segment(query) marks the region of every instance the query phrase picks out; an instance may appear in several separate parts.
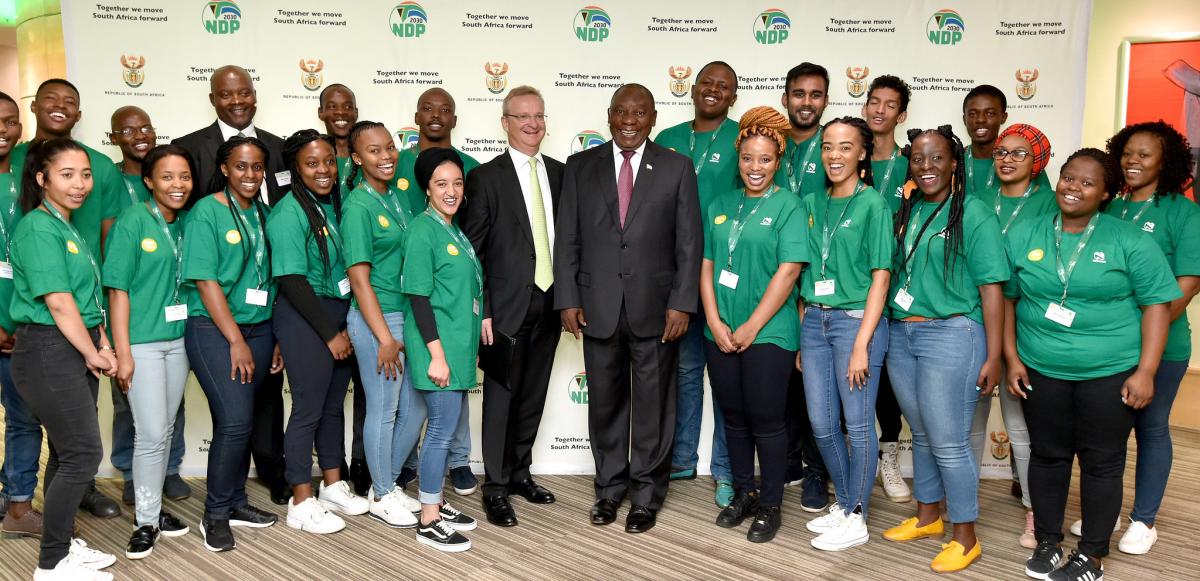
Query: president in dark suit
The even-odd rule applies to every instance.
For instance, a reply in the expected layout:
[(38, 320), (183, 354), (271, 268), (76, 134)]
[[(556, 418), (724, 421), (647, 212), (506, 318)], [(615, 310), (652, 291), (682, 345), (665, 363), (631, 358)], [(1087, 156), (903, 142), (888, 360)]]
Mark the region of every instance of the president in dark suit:
[(561, 310), (562, 325), (578, 337), (581, 333), (589, 388), (589, 431), (596, 468), (595, 489), (597, 500), (590, 511), (593, 524), (610, 524), (627, 493), (633, 503), (626, 520), (626, 532), (640, 533), (653, 527), (667, 491), (675, 421), (678, 339), (686, 331), (690, 314), (697, 312), (702, 235), (696, 176), (690, 159), (648, 141), (657, 116), (652, 94), (643, 85), (629, 84), (614, 92), (608, 113), (612, 141), (568, 158), (557, 221), (554, 259), (555, 307)]
[[(256, 112), (256, 94), (252, 79), (246, 70), (235, 65), (227, 65), (216, 69), (210, 79), (210, 100), (218, 118), (213, 124), (171, 141), (189, 150), (196, 164), (193, 180), (198, 192), (189, 199), (189, 207), (203, 196), (213, 193), (212, 180), (218, 169), (216, 163), (216, 151), (229, 138), (239, 135), (256, 137), (266, 145), (268, 152), (267, 170), (260, 196), (264, 202), (273, 205), (285, 193), (290, 182), (282, 157), (283, 139), (253, 125), (253, 119)], [(264, 385), (256, 400), (253, 432), (251, 438), (251, 450), (259, 478), (269, 488), (272, 501), (278, 504), (285, 504), (291, 493), (283, 475), (283, 411), (282, 392), (283, 374), (267, 374)]]
[(461, 226), (475, 248), (485, 270), (483, 340), (485, 344), (515, 340), (506, 378), (485, 374), (482, 421), (482, 450), (485, 472), (482, 503), (490, 522), (499, 526), (516, 526), (517, 517), (507, 497), (513, 493), (540, 505), (555, 501), (552, 493), (534, 482), (530, 473), (533, 446), (544, 409), (551, 369), (561, 332), (561, 323), (553, 303), (554, 287), (552, 256), (555, 211), (559, 202), (564, 164), (539, 153), (546, 132), (545, 107), (541, 94), (530, 86), (512, 88), (504, 100), (501, 123), (508, 136), (509, 149), (467, 175), (466, 200)]

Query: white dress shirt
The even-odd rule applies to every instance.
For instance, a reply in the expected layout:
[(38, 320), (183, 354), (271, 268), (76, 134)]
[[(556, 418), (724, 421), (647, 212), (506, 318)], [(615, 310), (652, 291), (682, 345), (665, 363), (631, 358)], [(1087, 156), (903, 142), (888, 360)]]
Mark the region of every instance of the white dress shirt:
[[(646, 145), (646, 141), (643, 141), (635, 151), (634, 155), (630, 159), (633, 177), (633, 182), (636, 186), (636, 181), (641, 163), (640, 164)], [(619, 182), (620, 170), (625, 158), (620, 147), (613, 141), (615, 176)]]
[[(553, 204), (545, 162), (539, 151), (532, 157), (537, 159), (537, 172), (545, 218), (548, 239), (552, 256), (555, 236)], [(532, 185), (530, 180), (529, 161), (531, 157), (511, 147), (507, 150), (514, 165), (525, 203), (525, 207), (531, 228), (533, 223)]]

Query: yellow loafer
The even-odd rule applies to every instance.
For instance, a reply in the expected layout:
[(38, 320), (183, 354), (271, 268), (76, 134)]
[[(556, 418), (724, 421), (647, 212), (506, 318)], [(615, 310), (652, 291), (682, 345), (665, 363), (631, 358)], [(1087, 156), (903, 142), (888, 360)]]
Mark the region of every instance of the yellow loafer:
[(930, 537), (942, 537), (944, 534), (944, 522), (940, 519), (922, 527), (917, 526), (918, 520), (915, 516), (904, 521), (897, 526), (884, 531), (883, 535), (886, 539), (899, 542), (915, 540)]
[(970, 551), (966, 551), (960, 543), (953, 541), (942, 545), (943, 549), (934, 559), (931, 564), (931, 569), (938, 573), (950, 573), (960, 571), (966, 568), (981, 557), (981, 545), (978, 540)]

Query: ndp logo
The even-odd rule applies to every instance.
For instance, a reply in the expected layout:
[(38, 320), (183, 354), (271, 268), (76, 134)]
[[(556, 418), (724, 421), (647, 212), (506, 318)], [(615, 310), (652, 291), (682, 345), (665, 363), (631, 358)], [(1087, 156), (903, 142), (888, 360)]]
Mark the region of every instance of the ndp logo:
[(581, 372), (574, 376), (568, 385), (568, 395), (570, 400), (576, 404), (585, 405), (589, 403), (588, 393), (587, 378), (586, 372)]
[(397, 149), (402, 150), (406, 149), (410, 147), (416, 146), (419, 140), (419, 128), (410, 126), (402, 128), (395, 133), (394, 138)]
[(965, 29), (965, 24), (960, 14), (950, 9), (942, 9), (933, 14), (927, 24), (928, 39), (934, 45), (955, 45), (962, 39)]
[(576, 134), (572, 140), (570, 150), (571, 154), (578, 153), (607, 142), (603, 135), (596, 131), (592, 130), (585, 130)]
[(393, 35), (400, 38), (416, 38), (422, 36), (426, 31), (428, 19), (425, 9), (418, 2), (409, 1), (396, 5), (392, 10), (389, 17), (389, 26)]
[(776, 8), (770, 8), (760, 13), (754, 22), (753, 27), (754, 36), (757, 43), (767, 45), (774, 45), (783, 43), (788, 37), (790, 32), (790, 19), (783, 10)]
[(202, 18), (205, 29), (209, 33), (217, 35), (227, 35), (236, 33), (240, 28), (242, 14), (240, 9), (236, 3), (228, 0), (208, 2), (203, 9)]
[(609, 37), (612, 25), (611, 18), (605, 10), (598, 6), (586, 6), (578, 11), (573, 23), (576, 36), (579, 40), (586, 42), (602, 42)]

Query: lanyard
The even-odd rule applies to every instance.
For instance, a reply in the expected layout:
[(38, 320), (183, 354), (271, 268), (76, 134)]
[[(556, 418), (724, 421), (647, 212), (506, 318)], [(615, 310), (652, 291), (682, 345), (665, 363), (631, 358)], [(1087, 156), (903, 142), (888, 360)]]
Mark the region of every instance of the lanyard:
[(776, 186), (771, 188), (761, 196), (760, 196), (744, 221), (742, 218), (742, 213), (747, 196), (743, 195), (738, 207), (737, 214), (730, 228), (728, 240), (728, 253), (727, 268), (732, 271), (733, 264), (733, 256), (739, 242), (746, 223), (753, 217), (759, 209), (779, 188)]
[(693, 161), (695, 174), (699, 176), (706, 164), (711, 149), (718, 137), (725, 124), (723, 122), (717, 129), (713, 131), (706, 148), (699, 161), (696, 161), (695, 155), (696, 147), (696, 134), (695, 130), (689, 127), (689, 148), (691, 157)]
[(92, 253), (74, 225), (64, 218), (57, 208), (52, 204), (48, 202), (43, 202), (42, 206), (62, 224), (66, 226), (71, 236), (78, 245), (83, 253), (87, 256), (94, 276), (94, 288), (93, 297), (96, 306), (106, 321), (106, 316), (102, 304), (101, 296), (102, 290), (102, 281), (100, 268), (95, 257)]
[(350, 168), (352, 164), (352, 157), (347, 157), (341, 168), (341, 172), (339, 174), (339, 179), (345, 179), (349, 174)]
[(880, 188), (880, 192), (886, 196), (890, 195), (888, 192), (888, 183), (893, 171), (900, 150), (898, 146), (895, 146), (892, 154), (887, 165), (881, 182), (879, 182)]
[(828, 220), (829, 204), (829, 197), (831, 197), (831, 191), (825, 195), (824, 206), (823, 234), (821, 252), (821, 265), (820, 278), (825, 279), (826, 264), (831, 251), (833, 237), (842, 225), (842, 220), (856, 197), (867, 187), (860, 181), (856, 186), (855, 192), (851, 195), (846, 204), (842, 209), (831, 231)]
[[(968, 153), (967, 156), (966, 171), (968, 184), (971, 190), (975, 190), (973, 175), (974, 171), (973, 170), (975, 158)], [(992, 187), (995, 177), (995, 173), (993, 169), (989, 174), (987, 182), (983, 189), (988, 190)]]
[(801, 161), (798, 179), (796, 173), (794, 155), (790, 155), (785, 158), (787, 165), (787, 173), (790, 189), (797, 194), (801, 192), (800, 188), (802, 187), (809, 161), (816, 145), (821, 142), (822, 130), (818, 130), (814, 137), (810, 138), (810, 142)]
[(459, 228), (453, 227), (449, 224), (437, 213), (430, 208), (426, 208), (425, 213), (429, 215), (462, 247), (472, 262), (479, 291), (475, 295), (476, 298), (482, 296), (483, 282), (482, 274), (483, 273), (481, 264), (476, 256), (473, 246)]
[[(264, 283), (264, 263), (266, 246), (261, 214), (256, 221), (259, 227), (258, 231), (252, 228), (233, 198), (226, 188), (225, 193), (229, 205), (237, 216), (239, 221), (246, 231), (254, 251), (255, 268), (257, 284), (255, 289), (260, 289)], [(252, 207), (257, 210), (258, 202), (256, 198), (252, 203)]]
[(1062, 218), (1061, 213), (1054, 218), (1056, 261), (1056, 271), (1059, 279), (1063, 286), (1063, 291), (1059, 306), (1064, 305), (1068, 292), (1070, 278), (1085, 247), (1093, 234), (1099, 213), (1093, 215), (1074, 250), (1066, 266), (1063, 265), (1061, 253), (1062, 231)]
[(132, 205), (136, 205), (139, 201), (139, 199), (132, 184), (129, 180), (128, 176), (122, 173), (122, 178), (125, 185)]
[(15, 216), (17, 200), (16, 175), (10, 172), (10, 202), (5, 216), (0, 216), (0, 234), (4, 239), (4, 262), (10, 262), (10, 239), (8, 230), (8, 226)]
[(327, 237), (332, 241), (339, 255), (343, 254), (342, 245), (339, 228), (335, 222), (330, 220), (319, 202), (310, 190), (307, 193), (315, 208), (321, 217), (324, 224), (325, 224)]
[(389, 186), (388, 190), (390, 194), (386, 197), (380, 194), (364, 179), (359, 185), (380, 204), (393, 218), (400, 226), (401, 230), (406, 230), (408, 223), (405, 213), (400, 206), (396, 194)]
[(158, 224), (163, 233), (164, 237), (170, 246), (174, 257), (176, 261), (175, 278), (175, 285), (171, 305), (178, 304), (179, 290), (182, 280), (182, 228), (178, 228), (178, 233), (174, 235), (171, 234), (169, 227), (156, 202), (151, 199), (146, 205)]
[[(1151, 205), (1152, 206), (1158, 193), (1155, 193), (1145, 201), (1142, 207), (1138, 210), (1130, 221), (1132, 223), (1136, 225), (1137, 222)], [(1121, 218), (1123, 220), (1125, 219), (1130, 207), (1134, 203), (1132, 200), (1132, 196), (1128, 194), (1121, 197), (1126, 203), (1122, 211)]]
[[(914, 232), (910, 227), (906, 233), (904, 243), (905, 247), (902, 265), (906, 275), (905, 283), (903, 288), (907, 291), (912, 280), (912, 258), (915, 253), (917, 245), (927, 229), (940, 214), (953, 194), (946, 197), (936, 208), (931, 216)], [(908, 226), (920, 221), (921, 213), (926, 203), (922, 197), (914, 213), (913, 219), (909, 219)]]
[[(1036, 186), (1032, 180), (1022, 195), (1017, 205), (1002, 228), (1002, 236), (1005, 235), (1016, 219), (1023, 207), (1031, 196), (1040, 186)], [(1001, 203), (1003, 195), (1002, 188), (997, 193), (994, 205), (995, 214), (999, 219), (1001, 212)]]

